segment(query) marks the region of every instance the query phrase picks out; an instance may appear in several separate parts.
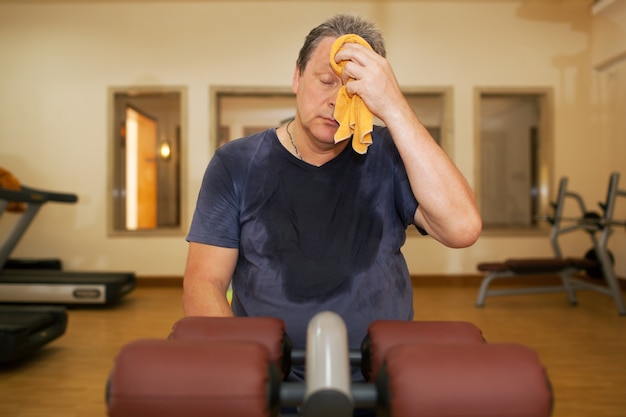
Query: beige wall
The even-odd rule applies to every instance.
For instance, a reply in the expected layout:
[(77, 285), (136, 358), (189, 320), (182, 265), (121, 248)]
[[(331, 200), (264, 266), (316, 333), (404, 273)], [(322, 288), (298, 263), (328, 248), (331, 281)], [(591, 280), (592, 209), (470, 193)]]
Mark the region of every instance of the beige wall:
[(603, 0), (598, 2), (593, 9), (592, 30), (592, 63), (595, 68), (601, 70), (605, 69), (619, 60), (626, 58), (626, 2), (622, 0)]
[[(187, 245), (183, 236), (157, 238), (107, 237), (107, 89), (112, 86), (187, 86), (188, 98), (185, 215), (189, 221), (205, 167), (213, 151), (209, 135), (210, 85), (289, 87), (296, 54), (308, 30), (335, 12), (353, 11), (377, 21), (386, 34), (389, 58), (403, 87), (445, 86), (453, 88), (454, 106), (453, 158), (470, 182), (474, 185), (474, 87), (552, 87), (555, 93), (555, 133), (554, 185), (561, 175), (570, 175), (570, 184), (592, 202), (603, 198), (608, 175), (609, 141), (592, 134), (599, 128), (589, 117), (600, 106), (592, 104), (591, 25), (590, 1), (348, 1), (344, 2), (252, 1), (141, 2), (126, 4), (120, 2), (31, 4), (0, 3), (0, 165), (14, 172), (26, 185), (76, 192), (81, 200), (75, 206), (47, 205), (14, 253), (18, 256), (63, 258), (67, 269), (132, 270), (141, 275), (182, 275)], [(472, 249), (449, 250), (430, 239), (411, 234), (404, 249), (412, 273), (474, 273), (477, 261), (550, 254), (547, 237), (483, 236)], [(565, 247), (578, 253), (589, 246), (583, 236)], [(5, 229), (8, 215), (0, 222)]]

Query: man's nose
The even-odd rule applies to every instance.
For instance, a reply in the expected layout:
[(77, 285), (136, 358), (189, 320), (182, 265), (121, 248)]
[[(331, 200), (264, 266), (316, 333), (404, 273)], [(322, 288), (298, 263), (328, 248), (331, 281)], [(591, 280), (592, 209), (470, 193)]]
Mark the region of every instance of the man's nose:
[(333, 108), (335, 107), (337, 96), (341, 87), (341, 86), (335, 89), (330, 93), (328, 102), (330, 107)]

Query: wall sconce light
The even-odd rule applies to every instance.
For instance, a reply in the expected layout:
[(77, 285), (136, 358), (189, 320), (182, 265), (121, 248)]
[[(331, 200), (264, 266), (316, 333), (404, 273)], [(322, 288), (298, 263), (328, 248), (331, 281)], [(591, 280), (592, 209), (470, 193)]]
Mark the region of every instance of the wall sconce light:
[(168, 161), (171, 155), (171, 150), (169, 142), (164, 138), (163, 139), (160, 144), (159, 151), (160, 157), (164, 160)]

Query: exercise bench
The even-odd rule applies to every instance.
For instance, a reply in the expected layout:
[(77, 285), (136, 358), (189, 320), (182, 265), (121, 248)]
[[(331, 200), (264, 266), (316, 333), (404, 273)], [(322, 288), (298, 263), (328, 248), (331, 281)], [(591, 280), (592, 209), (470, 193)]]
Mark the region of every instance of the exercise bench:
[[(367, 410), (381, 417), (464, 417), (487, 416), (510, 417), (548, 417), (552, 413), (553, 397), (548, 376), (536, 352), (525, 346), (508, 343), (487, 343), (478, 327), (468, 322), (374, 321), (370, 326), (359, 352), (349, 351), (346, 326), (341, 317), (333, 312), (319, 312), (308, 324), (305, 352), (292, 349), (282, 320), (270, 317), (186, 317), (176, 323), (168, 339), (142, 339), (123, 346), (117, 356), (107, 384), (106, 401), (109, 417), (202, 417), (283, 417), (296, 415), (304, 417), (351, 417), (356, 410)], [(304, 382), (286, 380), (291, 362), (298, 364), (302, 357), (306, 370)], [(360, 364), (365, 382), (353, 382), (351, 376), (355, 364)]]
[[(613, 172), (610, 177), (609, 185), (605, 202), (599, 204), (603, 214), (588, 211), (580, 194), (567, 190), (568, 178), (564, 177), (560, 180), (556, 201), (553, 205), (554, 215), (546, 218), (552, 225), (550, 240), (554, 256), (549, 258), (513, 258), (500, 262), (484, 262), (477, 265), (478, 270), (486, 274), (481, 283), (476, 301), (476, 307), (484, 307), (486, 297), (561, 292), (567, 293), (570, 304), (577, 305), (576, 290), (591, 290), (612, 297), (620, 315), (626, 315), (626, 309), (619, 283), (614, 272), (613, 257), (607, 247), (609, 237), (616, 226), (625, 226), (626, 222), (613, 220), (616, 197), (626, 197), (626, 191), (618, 189), (619, 173)], [(561, 235), (575, 231), (584, 231), (591, 240), (592, 248), (583, 258), (564, 257), (558, 240)], [(491, 283), (496, 280), (524, 277), (541, 277), (559, 275), (562, 285), (550, 286), (546, 285), (522, 288), (490, 289)], [(565, 204), (568, 199), (575, 201), (577, 210), (581, 213), (579, 217), (564, 217)], [(604, 279), (606, 285), (594, 281), (584, 276)]]

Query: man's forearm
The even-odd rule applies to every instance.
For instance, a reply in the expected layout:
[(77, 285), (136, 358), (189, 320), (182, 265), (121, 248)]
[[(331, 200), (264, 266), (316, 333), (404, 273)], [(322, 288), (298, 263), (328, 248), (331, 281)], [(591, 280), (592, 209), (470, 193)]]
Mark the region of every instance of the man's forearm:
[(482, 224), (473, 193), (466, 180), (443, 150), (439, 147), (419, 120), (407, 110), (406, 118), (400, 118), (389, 127), (406, 169), (414, 194), (420, 205), (416, 218), (416, 222), (438, 240), (447, 246), (456, 247), (465, 247), (474, 243), (479, 236)]

